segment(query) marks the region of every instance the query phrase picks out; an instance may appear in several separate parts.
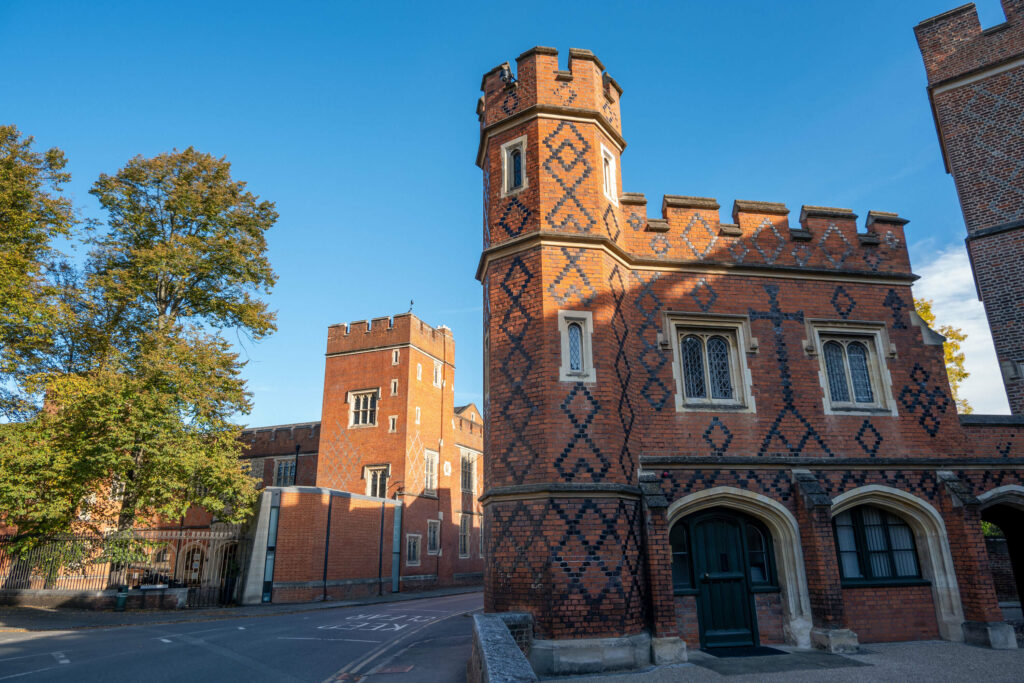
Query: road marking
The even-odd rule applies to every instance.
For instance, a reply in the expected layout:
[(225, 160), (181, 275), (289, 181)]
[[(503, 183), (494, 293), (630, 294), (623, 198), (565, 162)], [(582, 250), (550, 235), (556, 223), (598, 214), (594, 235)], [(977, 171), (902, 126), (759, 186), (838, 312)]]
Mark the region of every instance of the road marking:
[(414, 634), (430, 626), (438, 624), (442, 621), (467, 613), (478, 612), (479, 608), (469, 610), (452, 613), (447, 616), (438, 618), (425, 623), (418, 624), (414, 629), (396, 638), (385, 642), (379, 647), (373, 649), (360, 660), (356, 660), (353, 665), (348, 665), (333, 675), (325, 679), (324, 683), (329, 683), (348, 678), (357, 680), (365, 675), (358, 673), (379, 657), (385, 654), (391, 648), (406, 640)]
[(52, 655), (57, 662), (61, 664), (70, 664), (70, 661), (63, 652), (53, 652)]
[(238, 630), (246, 630), (245, 627), (243, 627), (239, 626), (238, 628), (237, 626)]
[(347, 642), (378, 643), (385, 642), (383, 641), (352, 639), (338, 638), (326, 638), (304, 637), (278, 637), (278, 639), (291, 640), (311, 640), (324, 641)]
[(171, 643), (173, 642), (169, 639), (165, 638), (159, 638), (160, 641), (166, 643)]

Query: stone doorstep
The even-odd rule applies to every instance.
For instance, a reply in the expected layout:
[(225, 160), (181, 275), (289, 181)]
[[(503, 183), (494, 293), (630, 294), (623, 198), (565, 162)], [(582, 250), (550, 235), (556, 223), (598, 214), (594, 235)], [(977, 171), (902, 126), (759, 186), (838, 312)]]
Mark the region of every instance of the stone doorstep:
[(963, 625), (964, 641), (968, 644), (997, 649), (1017, 649), (1018, 645), (1016, 634), (1012, 625), (1005, 622), (985, 622), (965, 621)]

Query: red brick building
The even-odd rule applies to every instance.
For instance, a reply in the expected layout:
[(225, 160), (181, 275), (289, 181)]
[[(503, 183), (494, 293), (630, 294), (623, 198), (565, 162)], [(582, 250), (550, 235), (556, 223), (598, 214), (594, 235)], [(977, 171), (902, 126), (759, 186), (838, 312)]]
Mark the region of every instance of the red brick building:
[(968, 233), (967, 243), (979, 296), (984, 304), (1012, 413), (1024, 415), (1024, 0), (1002, 0), (1006, 21), (983, 31), (974, 4), (967, 4), (917, 24), (915, 31), (926, 69), (929, 96), (946, 167), (955, 181)]
[(454, 406), (454, 339), (448, 327), (433, 328), (409, 313), (328, 328), (322, 421), (246, 430), (242, 436), (253, 471), (268, 488), (262, 499), (245, 601), (283, 602), (341, 598), (360, 594), (476, 583), (483, 579), (482, 510), (476, 499), (482, 489), (483, 420), (475, 405)]
[(1013, 631), (1002, 619), (980, 527), (983, 506), (1024, 499), (1024, 428), (1019, 420), (978, 417), (962, 425), (950, 396), (940, 338), (914, 313), (904, 217), (870, 210), (861, 228), (850, 209), (804, 205), (792, 221), (788, 207), (772, 202), (736, 201), (726, 223), (714, 198), (665, 195), (658, 213), (649, 213), (644, 195), (622, 191), (622, 90), (591, 51), (570, 49), (567, 71), (552, 48), (534, 48), (484, 75), (478, 113), (482, 130), (477, 161), (484, 172), (484, 244), (478, 272), (484, 291), (486, 458), (484, 512), (488, 543), (484, 609), (532, 614), (535, 638), (529, 656), (539, 673), (595, 670), (677, 660), (691, 648), (782, 643), (846, 651), (861, 642), (940, 638), (1014, 647)]

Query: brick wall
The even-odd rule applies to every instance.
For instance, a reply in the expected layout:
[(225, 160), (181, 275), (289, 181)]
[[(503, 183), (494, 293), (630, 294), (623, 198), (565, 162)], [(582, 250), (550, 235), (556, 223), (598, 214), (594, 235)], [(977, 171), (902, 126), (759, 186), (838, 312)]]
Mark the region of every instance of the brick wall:
[(998, 599), (1002, 602), (1017, 602), (1021, 600), (1018, 595), (1006, 539), (1004, 538), (989, 537), (985, 539), (988, 561)]
[(1024, 311), (1019, 304), (1024, 295), (1024, 153), (1024, 140), (1019, 123), (1024, 112), (1024, 12), (1021, 0), (1003, 0), (1006, 22), (982, 30), (974, 5), (966, 5), (925, 21), (915, 27), (928, 78), (928, 89), (947, 169), (954, 177), (968, 232), (968, 246), (980, 298), (984, 302), (1011, 409), (1016, 414), (1024, 413), (1024, 371), (1015, 365), (1024, 362)]
[(843, 599), (845, 604), (848, 627), (856, 632), (861, 643), (935, 639), (939, 637), (935, 614), (931, 586), (883, 588), (848, 588), (843, 590)]

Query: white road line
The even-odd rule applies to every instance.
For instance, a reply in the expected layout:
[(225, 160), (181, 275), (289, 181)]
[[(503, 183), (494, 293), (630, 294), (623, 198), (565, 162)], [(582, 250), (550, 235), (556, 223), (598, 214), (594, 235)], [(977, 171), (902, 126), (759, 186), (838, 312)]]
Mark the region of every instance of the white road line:
[(246, 630), (245, 627), (243, 627), (239, 626), (238, 628), (237, 626), (238, 630)]
[(70, 664), (70, 660), (67, 658), (63, 652), (53, 652), (52, 655), (57, 662), (61, 664)]
[(291, 640), (311, 640), (324, 641), (347, 642), (378, 643), (384, 642), (386, 641), (365, 640), (355, 639), (333, 638), (298, 637), (278, 637), (278, 639)]
[(166, 643), (171, 643), (173, 642), (169, 639), (165, 638), (159, 638), (160, 641)]

